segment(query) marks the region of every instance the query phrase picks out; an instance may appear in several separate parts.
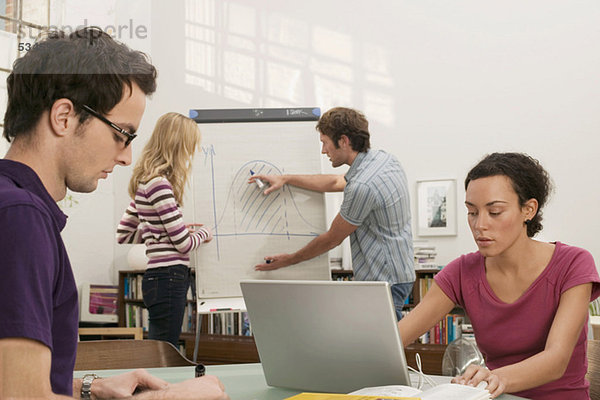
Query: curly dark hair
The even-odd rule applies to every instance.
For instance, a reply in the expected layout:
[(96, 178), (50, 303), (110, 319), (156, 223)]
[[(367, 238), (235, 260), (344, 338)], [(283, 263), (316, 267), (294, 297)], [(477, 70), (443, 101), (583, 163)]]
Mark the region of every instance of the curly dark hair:
[(477, 179), (492, 176), (506, 176), (511, 180), (512, 186), (518, 196), (522, 208), (529, 199), (536, 199), (538, 203), (538, 210), (534, 218), (527, 222), (527, 233), (528, 237), (532, 237), (543, 229), (542, 220), (542, 209), (546, 203), (553, 189), (552, 181), (548, 173), (541, 165), (539, 161), (526, 154), (520, 153), (493, 153), (486, 156), (474, 167), (469, 172), (465, 180), (465, 191), (471, 181)]
[(365, 152), (369, 150), (370, 146), (370, 136), (368, 128), (368, 122), (364, 115), (359, 111), (348, 108), (337, 107), (329, 110), (322, 115), (317, 123), (316, 128), (319, 132), (331, 138), (336, 148), (340, 148), (338, 142), (342, 135), (348, 136), (353, 150), (360, 152)]
[(14, 62), (13, 70), (7, 79), (8, 99), (7, 109), (4, 118), (4, 136), (9, 142), (16, 137), (29, 135), (38, 122), (43, 112), (50, 109), (56, 100), (66, 97), (73, 102), (81, 124), (91, 116), (86, 112), (82, 112), (81, 106), (85, 104), (103, 114), (108, 112), (122, 99), (125, 86), (131, 91), (134, 83), (148, 96), (156, 90), (156, 80), (157, 72), (144, 53), (132, 50), (124, 44), (117, 42), (99, 28), (93, 27), (86, 27), (68, 35), (61, 31), (49, 31), (44, 39), (36, 43), (25, 55)]

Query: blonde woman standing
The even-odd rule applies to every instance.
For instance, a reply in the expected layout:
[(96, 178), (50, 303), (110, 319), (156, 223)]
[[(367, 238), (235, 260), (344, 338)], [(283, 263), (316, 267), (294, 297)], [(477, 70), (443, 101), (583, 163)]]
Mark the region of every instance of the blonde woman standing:
[(192, 160), (195, 152), (200, 143), (200, 133), (194, 121), (180, 114), (171, 112), (160, 117), (148, 142), (144, 148), (141, 157), (135, 166), (129, 186), (129, 193), (132, 199), (119, 224), (117, 231), (117, 242), (122, 243), (145, 243), (148, 266), (143, 278), (142, 289), (144, 302), (149, 311), (149, 338), (169, 342), (176, 346), (180, 335), (182, 322), (186, 304), (186, 295), (190, 284), (189, 263), (189, 253), (203, 243), (209, 242), (212, 238), (212, 232), (204, 226), (194, 230), (195, 224), (185, 225), (180, 207), (183, 203), (184, 191), (192, 166)]

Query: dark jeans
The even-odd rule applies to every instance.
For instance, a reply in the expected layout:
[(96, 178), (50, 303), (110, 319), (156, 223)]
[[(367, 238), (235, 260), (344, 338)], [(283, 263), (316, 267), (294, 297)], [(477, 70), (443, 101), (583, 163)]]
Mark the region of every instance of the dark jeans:
[(149, 339), (167, 341), (176, 346), (180, 336), (182, 323), (186, 305), (186, 297), (190, 281), (189, 268), (183, 265), (176, 265), (167, 267), (151, 268), (147, 269), (143, 277), (142, 284), (143, 299), (149, 313)]
[(391, 285), (391, 289), (392, 297), (395, 308), (396, 315), (399, 322), (402, 318), (402, 311), (406, 300), (410, 294), (412, 290), (414, 282), (407, 283), (400, 283)]

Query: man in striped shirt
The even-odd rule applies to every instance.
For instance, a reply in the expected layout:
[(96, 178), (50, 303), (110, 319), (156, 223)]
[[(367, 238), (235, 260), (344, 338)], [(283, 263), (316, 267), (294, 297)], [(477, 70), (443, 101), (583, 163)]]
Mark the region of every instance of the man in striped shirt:
[(344, 199), (339, 212), (328, 231), (320, 235), (295, 253), (267, 256), (264, 263), (257, 265), (254, 269), (262, 271), (272, 270), (296, 264), (322, 254), (339, 245), (346, 237), (350, 236), (353, 267), (355, 279), (365, 281), (386, 281), (390, 283), (398, 320), (402, 318), (402, 307), (411, 290), (415, 279), (409, 195), (406, 176), (396, 157), (381, 150), (370, 150), (368, 122), (362, 113), (352, 109), (337, 107), (326, 112), (320, 119), (317, 126), (322, 144), (322, 153), (328, 156), (334, 168), (345, 164), (351, 166), (345, 175), (254, 175), (250, 180), (260, 179), (269, 183), (269, 187), (264, 191), (265, 196), (286, 184), (321, 192), (344, 192)]

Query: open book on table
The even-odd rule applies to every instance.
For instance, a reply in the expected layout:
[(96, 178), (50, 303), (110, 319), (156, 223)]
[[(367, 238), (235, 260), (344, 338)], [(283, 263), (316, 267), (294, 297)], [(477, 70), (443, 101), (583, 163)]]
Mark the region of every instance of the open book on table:
[(395, 385), (366, 388), (350, 393), (352, 395), (375, 396), (383, 397), (396, 396), (412, 396), (424, 400), (488, 400), (490, 396), (488, 391), (482, 388), (450, 383), (444, 383), (423, 391), (409, 386)]
[(348, 394), (304, 393), (285, 399), (287, 400), (391, 400), (399, 399), (412, 400), (487, 400), (490, 398), (487, 390), (480, 388), (461, 385), (457, 384), (445, 383), (424, 391), (408, 386), (397, 385), (374, 387), (361, 389)]

